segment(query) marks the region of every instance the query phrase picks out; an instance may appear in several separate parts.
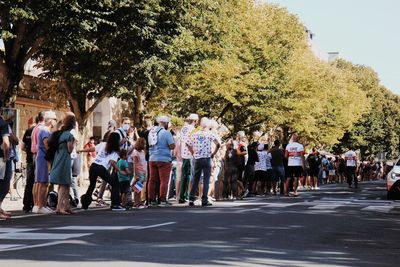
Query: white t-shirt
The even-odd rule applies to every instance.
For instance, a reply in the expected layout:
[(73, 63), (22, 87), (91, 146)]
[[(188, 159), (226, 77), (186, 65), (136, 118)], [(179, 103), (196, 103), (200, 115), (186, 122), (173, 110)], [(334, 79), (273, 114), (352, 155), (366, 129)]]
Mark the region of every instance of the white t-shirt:
[(212, 132), (208, 131), (201, 130), (191, 135), (187, 143), (188, 145), (192, 146), (192, 147), (194, 151), (193, 157), (196, 159), (205, 158), (210, 158), (212, 153), (212, 144), (214, 140), (219, 141), (216, 137)]
[(305, 154), (303, 145), (302, 145), (299, 143), (295, 142), (291, 142), (286, 146), (286, 150), (288, 154), (288, 166), (303, 166), (302, 157)]
[(194, 128), (194, 126), (190, 124), (189, 124), (187, 125), (186, 125), (182, 128), (180, 133), (181, 137), (181, 157), (184, 159), (192, 159), (193, 157), (193, 156), (190, 152), (187, 145), (188, 142), (191, 134)]
[(97, 153), (96, 158), (94, 162), (95, 163), (99, 165), (103, 166), (108, 170), (111, 166), (110, 160), (111, 161), (112, 160), (116, 162), (118, 161), (119, 155), (117, 152), (114, 152), (110, 154), (107, 154), (105, 150), (106, 146), (106, 142), (103, 142), (95, 146), (97, 147), (95, 148)]
[(356, 167), (356, 160), (357, 156), (355, 152), (351, 150), (349, 150), (349, 151), (345, 153), (346, 166), (351, 167)]
[[(71, 157), (71, 159), (75, 159), (77, 156), (76, 143), (74, 140), (74, 145), (73, 150), (70, 155)], [(72, 129), (70, 132), (73, 136), (75, 140), (78, 140), (78, 135), (76, 129)]]

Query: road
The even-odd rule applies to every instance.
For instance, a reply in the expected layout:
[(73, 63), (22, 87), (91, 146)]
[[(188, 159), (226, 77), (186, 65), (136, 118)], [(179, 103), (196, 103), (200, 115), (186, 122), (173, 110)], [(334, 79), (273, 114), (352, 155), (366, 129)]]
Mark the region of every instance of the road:
[(72, 266), (165, 266), (378, 266), (399, 266), (400, 244), (400, 201), (388, 201), (384, 199), (385, 190), (383, 181), (363, 182), (359, 189), (348, 189), (345, 184), (324, 185), (319, 191), (303, 190), (298, 198), (275, 196), (259, 197), (233, 202), (215, 202), (212, 207), (191, 207), (176, 204), (168, 208), (157, 208), (119, 212), (92, 208), (72, 216), (48, 215), (25, 215), (21, 213), (10, 220), (0, 222), (0, 266)]

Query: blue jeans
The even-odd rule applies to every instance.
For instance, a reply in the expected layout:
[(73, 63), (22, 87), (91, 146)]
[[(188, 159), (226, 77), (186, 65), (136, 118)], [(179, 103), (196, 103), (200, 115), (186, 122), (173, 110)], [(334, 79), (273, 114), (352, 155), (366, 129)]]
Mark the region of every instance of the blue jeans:
[(199, 159), (195, 159), (193, 160), (194, 166), (194, 173), (192, 186), (190, 191), (189, 198), (190, 201), (194, 201), (195, 199), (196, 194), (198, 190), (199, 181), (202, 173), (203, 175), (203, 188), (202, 203), (207, 203), (208, 199), (209, 182), (210, 180), (212, 164), (211, 158), (201, 158)]
[[(3, 201), (5, 197), (8, 193), (10, 188), (10, 183), (12, 176), (13, 172), (13, 168), (12, 167), (13, 162), (10, 158), (6, 163), (6, 167), (4, 179), (0, 179), (0, 201)], [(3, 160), (3, 158), (0, 158), (0, 160)]]

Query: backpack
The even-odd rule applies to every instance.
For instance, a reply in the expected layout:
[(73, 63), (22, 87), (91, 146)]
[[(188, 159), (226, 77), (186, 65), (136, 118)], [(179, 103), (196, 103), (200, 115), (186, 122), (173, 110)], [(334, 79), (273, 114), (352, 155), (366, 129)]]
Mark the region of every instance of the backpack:
[(60, 144), (65, 143), (66, 143), (65, 141), (60, 143), (59, 142), (60, 137), (63, 132), (62, 130), (57, 130), (49, 137), (48, 142), (48, 150), (46, 151), (45, 158), (48, 162), (52, 163), (54, 159), (56, 152), (58, 149)]

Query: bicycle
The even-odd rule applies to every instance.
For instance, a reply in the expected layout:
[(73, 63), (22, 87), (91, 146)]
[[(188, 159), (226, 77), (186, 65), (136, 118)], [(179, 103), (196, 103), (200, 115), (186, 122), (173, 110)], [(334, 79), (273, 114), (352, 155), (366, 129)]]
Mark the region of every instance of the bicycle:
[[(23, 198), (26, 184), (26, 164), (22, 163), (17, 163), (16, 166), (14, 173), (14, 175), (13, 188), (14, 188), (16, 193), (19, 198)], [(19, 167), (17, 166), (18, 164), (19, 166)]]

